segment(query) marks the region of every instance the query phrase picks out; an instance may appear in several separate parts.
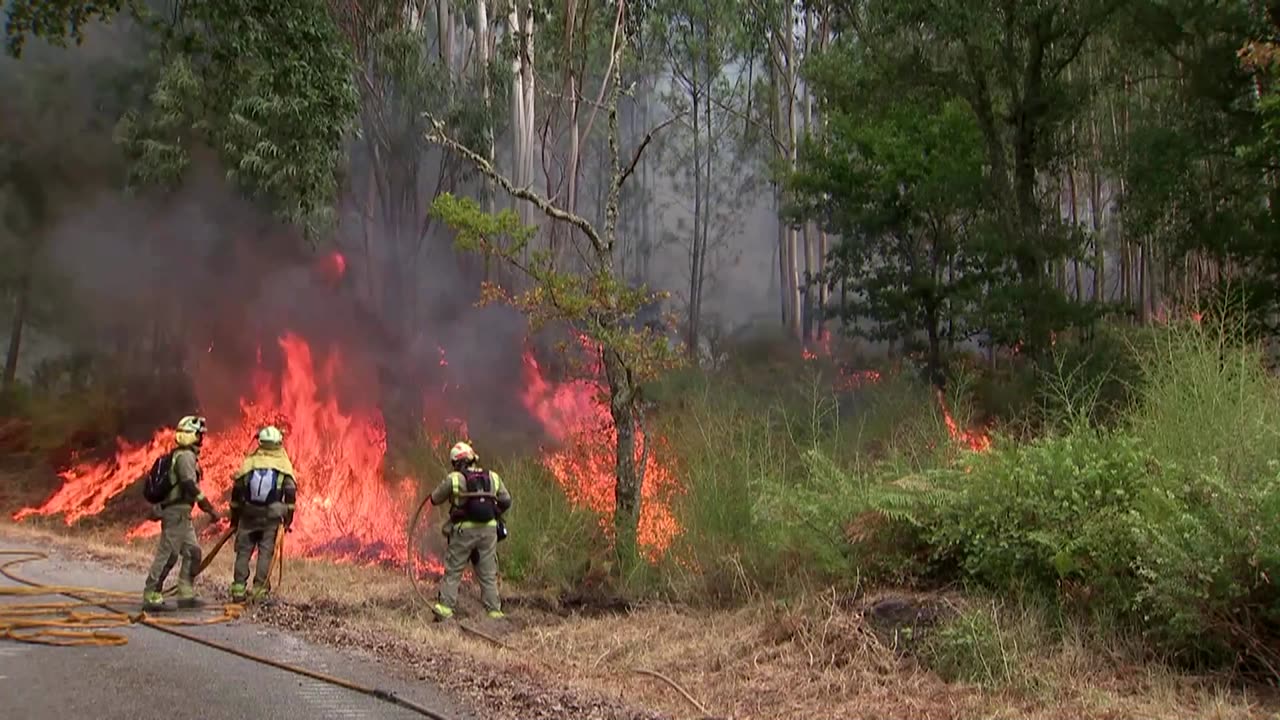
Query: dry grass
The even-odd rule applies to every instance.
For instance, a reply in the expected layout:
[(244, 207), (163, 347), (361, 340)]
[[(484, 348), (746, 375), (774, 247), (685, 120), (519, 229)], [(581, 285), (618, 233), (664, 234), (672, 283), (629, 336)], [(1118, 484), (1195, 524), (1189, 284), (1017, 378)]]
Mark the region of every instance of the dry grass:
[[(572, 717), (590, 718), (653, 717), (627, 708), (645, 708), (673, 718), (700, 717), (693, 705), (664, 682), (637, 670), (657, 670), (679, 683), (714, 716), (730, 718), (867, 718), (1056, 720), (1060, 718), (1202, 718), (1213, 720), (1280, 717), (1278, 698), (1131, 662), (1132, 652), (1096, 647), (1081, 633), (1053, 640), (1027, 633), (1016, 657), (1018, 682), (998, 691), (943, 681), (871, 630), (864, 613), (870, 601), (829, 594), (788, 609), (764, 603), (734, 611), (705, 612), (666, 606), (647, 606), (624, 615), (562, 616), (536, 609), (541, 603), (506, 588), (513, 619), (500, 623), (465, 621), (500, 637), (511, 649), (500, 648), (469, 634), (432, 623), (403, 573), (391, 570), (304, 560), (288, 562), (280, 595), (285, 605), (262, 619), (335, 644), (359, 644), (455, 691), (471, 698), (493, 718)], [(149, 561), (151, 543), (121, 544), (118, 530), (72, 531), (57, 525), (39, 527), (3, 525), (5, 533), (59, 545), (100, 560), (142, 569)], [(221, 595), (229, 582), (233, 555), (227, 546), (200, 581), (208, 593)], [(464, 584), (465, 609), (478, 610), (473, 585)]]

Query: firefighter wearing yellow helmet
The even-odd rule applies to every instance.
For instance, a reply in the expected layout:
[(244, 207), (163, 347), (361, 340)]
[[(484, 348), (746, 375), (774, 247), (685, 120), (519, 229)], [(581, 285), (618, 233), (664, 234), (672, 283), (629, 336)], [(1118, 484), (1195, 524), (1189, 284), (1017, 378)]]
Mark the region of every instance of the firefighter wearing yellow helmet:
[(451, 618), (454, 613), (462, 573), (469, 561), (473, 563), (477, 579), (481, 587), (482, 601), (490, 618), (503, 618), (498, 590), (497, 542), (506, 534), (500, 518), (511, 506), (512, 498), (497, 473), (481, 468), (477, 454), (468, 443), (459, 442), (450, 449), (450, 461), (453, 469), (429, 496), (433, 506), (450, 502), (449, 520), (442, 528), (448, 540), (445, 562), (445, 573), (433, 611), (442, 620)]
[(184, 416), (175, 427), (175, 447), (152, 467), (152, 477), (167, 480), (167, 493), (151, 496), (160, 500), (153, 506), (152, 515), (161, 521), (161, 533), (154, 559), (145, 583), (143, 602), (144, 610), (161, 610), (165, 607), (161, 588), (173, 566), (181, 561), (177, 586), (178, 606), (184, 608), (198, 607), (201, 603), (195, 596), (194, 580), (199, 571), (202, 553), (195, 534), (191, 516), (193, 506), (197, 505), (216, 521), (221, 517), (200, 488), (202, 473), (199, 463), (199, 454), (207, 426), (205, 418), (198, 416)]
[(244, 602), (248, 597), (246, 584), (249, 578), (251, 556), (256, 552), (257, 558), (253, 584), (253, 599), (266, 600), (271, 590), (269, 576), (278, 533), (282, 523), (285, 532), (291, 531), (296, 504), (296, 474), (283, 444), (283, 433), (275, 426), (266, 426), (259, 430), (257, 447), (245, 459), (233, 479), (231, 502), (231, 523), (236, 530), (234, 574), (230, 592), (233, 602)]

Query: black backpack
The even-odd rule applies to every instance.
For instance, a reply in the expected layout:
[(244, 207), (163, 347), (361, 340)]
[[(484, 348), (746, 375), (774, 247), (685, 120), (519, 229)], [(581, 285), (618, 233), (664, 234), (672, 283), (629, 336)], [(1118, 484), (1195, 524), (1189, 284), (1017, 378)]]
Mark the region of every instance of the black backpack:
[(463, 520), (480, 523), (488, 522), (497, 518), (500, 513), (494, 493), (495, 488), (488, 470), (468, 470), (461, 471), (466, 482), (461, 489), (464, 494), (483, 493), (488, 495), (477, 497), (463, 497), (461, 505), (457, 510), (457, 520)]
[(169, 452), (163, 455), (154, 461), (144, 480), (143, 487), (143, 496), (149, 503), (156, 504), (161, 502), (169, 496), (173, 486), (173, 480), (171, 472), (172, 467), (173, 453)]

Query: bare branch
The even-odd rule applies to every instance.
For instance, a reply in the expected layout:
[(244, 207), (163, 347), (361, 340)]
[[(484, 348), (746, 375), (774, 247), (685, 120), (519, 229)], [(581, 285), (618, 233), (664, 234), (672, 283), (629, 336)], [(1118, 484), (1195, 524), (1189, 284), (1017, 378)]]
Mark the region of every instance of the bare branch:
[(432, 125), (432, 130), (427, 133), (426, 139), (430, 142), (440, 145), (457, 153), (472, 163), (480, 172), (498, 185), (512, 197), (530, 202), (549, 217), (568, 223), (578, 228), (586, 235), (598, 252), (607, 252), (606, 248), (598, 232), (588, 220), (574, 213), (566, 211), (553, 205), (549, 200), (527, 188), (516, 188), (510, 180), (498, 172), (487, 159), (445, 134), (443, 123), (433, 117), (428, 112), (423, 114)]
[(625, 181), (635, 170), (644, 151), (655, 135), (662, 130), (688, 113), (681, 111), (650, 130), (642, 140), (635, 152), (629, 164), (625, 170), (616, 181), (617, 186), (621, 187)]
[[(625, 6), (625, 2), (619, 2), (611, 41), (610, 58), (597, 98), (594, 104), (583, 134), (583, 138), (589, 138), (599, 109), (604, 103), (604, 98), (610, 81), (614, 76), (614, 64), (621, 61), (615, 51), (618, 45), (620, 33), (622, 29)], [(576, 174), (579, 168), (575, 167), (571, 170)], [(612, 109), (616, 112), (616, 106)]]

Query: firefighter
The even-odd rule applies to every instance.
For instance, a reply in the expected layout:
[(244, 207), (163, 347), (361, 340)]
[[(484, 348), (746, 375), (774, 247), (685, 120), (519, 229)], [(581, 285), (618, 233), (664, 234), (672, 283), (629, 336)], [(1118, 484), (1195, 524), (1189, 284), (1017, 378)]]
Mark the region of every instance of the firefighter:
[(231, 595), (233, 602), (243, 602), (247, 599), (246, 586), (250, 571), (250, 559), (256, 550), (257, 559), (253, 582), (253, 600), (266, 600), (271, 592), (269, 577), (279, 529), (290, 532), (294, 517), (296, 498), (296, 475), (290, 459), (283, 446), (283, 433), (272, 425), (259, 430), (257, 447), (245, 460), (233, 480), (231, 503), (231, 523), (236, 532), (235, 548), (236, 554)]
[(202, 473), (199, 463), (199, 454), (207, 426), (205, 418), (198, 416), (184, 416), (175, 427), (175, 446), (169, 457), (170, 490), (167, 496), (153, 507), (152, 515), (161, 521), (161, 533), (154, 559), (144, 587), (143, 610), (164, 610), (163, 582), (180, 558), (181, 564), (177, 586), (179, 608), (199, 607), (202, 603), (195, 595), (194, 582), (203, 556), (195, 534), (191, 513), (195, 504), (216, 521), (222, 518), (200, 488)]
[(481, 468), (476, 453), (469, 444), (460, 441), (450, 449), (450, 461), (453, 469), (431, 494), (430, 499), (434, 506), (450, 502), (449, 518), (442, 529), (448, 540), (445, 562), (445, 573), (433, 611), (440, 620), (447, 620), (453, 616), (462, 573), (469, 561), (474, 564), (477, 579), (481, 587), (483, 604), (490, 618), (502, 618), (497, 582), (498, 567), (496, 553), (501, 515), (511, 507), (512, 498), (496, 472)]

